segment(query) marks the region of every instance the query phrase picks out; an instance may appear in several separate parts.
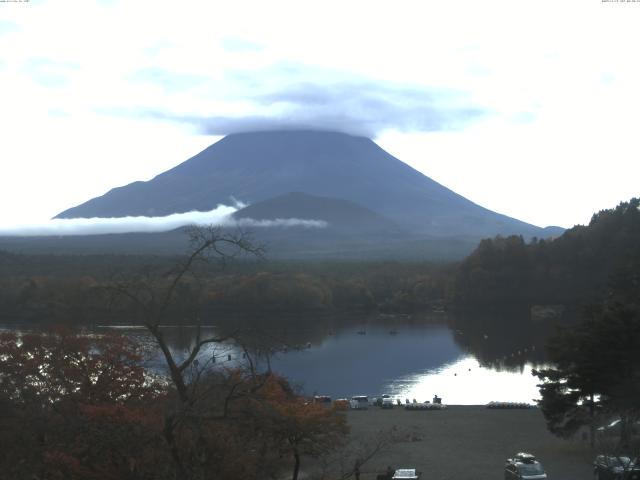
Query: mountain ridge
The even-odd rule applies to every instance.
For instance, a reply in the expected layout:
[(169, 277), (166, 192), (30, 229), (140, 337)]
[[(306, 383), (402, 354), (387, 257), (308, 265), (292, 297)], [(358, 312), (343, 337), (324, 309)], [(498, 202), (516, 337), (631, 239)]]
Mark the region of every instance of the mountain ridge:
[(544, 229), (489, 210), (474, 203), (412, 168), (382, 149), (370, 139), (336, 132), (303, 130), (237, 133), (225, 137), (184, 162), (146, 182), (136, 182), (113, 189), (103, 195), (60, 213), (55, 218), (70, 218), (144, 216), (159, 216), (195, 210), (207, 211), (222, 203), (227, 203), (233, 198), (252, 204), (294, 191), (320, 197), (336, 198), (353, 202), (415, 232), (432, 235), (461, 235), (486, 236), (514, 234), (529, 236), (544, 236)]

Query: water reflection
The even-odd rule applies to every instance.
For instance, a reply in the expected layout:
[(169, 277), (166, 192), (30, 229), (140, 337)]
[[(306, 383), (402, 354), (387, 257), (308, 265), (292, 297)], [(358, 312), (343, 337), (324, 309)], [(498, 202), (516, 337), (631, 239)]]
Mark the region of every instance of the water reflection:
[[(325, 394), (337, 398), (361, 394), (376, 396), (386, 393), (402, 399), (430, 400), (437, 394), (450, 404), (483, 404), (493, 401), (531, 402), (538, 397), (537, 379), (531, 375), (532, 366), (544, 362), (544, 340), (552, 328), (547, 324), (531, 321), (527, 312), (508, 312), (486, 314), (464, 313), (442, 317), (398, 316), (296, 317), (232, 319), (217, 325), (203, 328), (202, 336), (218, 336), (231, 333), (240, 334), (242, 345), (230, 341), (205, 347), (199, 357), (200, 365), (215, 363), (216, 368), (237, 367), (245, 362), (243, 348), (268, 354), (269, 362), (263, 362), (257, 368), (266, 369), (268, 365), (276, 372), (285, 376), (307, 394)], [(183, 358), (195, 341), (195, 328), (165, 328), (165, 337), (177, 359)], [(148, 347), (149, 355), (146, 366), (160, 370), (165, 366), (164, 359), (148, 332), (144, 328), (119, 329)]]
[(491, 401), (533, 402), (539, 395), (536, 378), (531, 375), (532, 366), (543, 361), (543, 332), (534, 332), (535, 327), (512, 317), (504, 324), (491, 317), (472, 323), (468, 317), (452, 318), (447, 322), (433, 323), (423, 321), (397, 318), (392, 321), (371, 320), (344, 329), (307, 350), (278, 355), (272, 363), (275, 370), (302, 384), (307, 393), (317, 393), (340, 397), (362, 394), (376, 396), (386, 393), (398, 398), (421, 401), (430, 400), (437, 394), (450, 404), (485, 404)]
[(486, 404), (492, 401), (500, 401), (532, 403), (534, 399), (540, 398), (535, 379), (532, 375), (530, 365), (525, 365), (519, 372), (499, 371), (484, 367), (472, 356), (465, 357), (434, 370), (408, 374), (389, 383), (386, 390), (393, 396), (403, 399), (431, 400), (434, 395), (442, 397), (444, 403), (460, 405), (471, 404)]
[[(303, 386), (307, 393), (319, 393), (339, 397), (345, 397), (357, 394), (373, 395), (382, 393), (388, 384), (413, 372), (425, 369), (436, 369), (445, 364), (462, 357), (464, 353), (455, 343), (450, 329), (445, 325), (419, 324), (395, 325), (395, 330), (390, 330), (390, 324), (374, 325), (369, 324), (364, 331), (362, 326), (354, 326), (345, 329), (327, 338), (321, 343), (303, 351), (296, 351), (276, 355), (272, 362), (273, 369)], [(366, 331), (366, 335), (357, 333)]]
[(484, 366), (500, 371), (518, 371), (523, 372), (526, 364), (542, 364), (544, 360), (544, 345), (548, 337), (555, 329), (552, 323), (532, 320), (528, 309), (509, 309), (490, 312), (457, 312), (450, 317), (455, 340), (463, 348), (474, 356)]

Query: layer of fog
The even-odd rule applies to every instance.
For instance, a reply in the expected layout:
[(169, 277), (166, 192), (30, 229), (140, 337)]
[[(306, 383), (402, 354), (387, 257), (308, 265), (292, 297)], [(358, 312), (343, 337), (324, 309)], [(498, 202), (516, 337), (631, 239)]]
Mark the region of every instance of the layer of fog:
[(315, 228), (326, 228), (329, 224), (323, 220), (288, 218), (278, 218), (271, 220), (257, 220), (249, 218), (243, 218), (237, 220), (229, 219), (229, 222), (224, 224), (225, 226), (232, 225), (230, 226), (249, 227), (292, 227)]
[(157, 232), (168, 231), (188, 225), (211, 225), (223, 227), (260, 228), (285, 227), (320, 228), (327, 228), (327, 222), (321, 220), (289, 218), (279, 218), (271, 220), (256, 220), (249, 218), (234, 219), (232, 215), (246, 205), (239, 202), (233, 206), (225, 205), (218, 205), (215, 209), (205, 212), (196, 211), (181, 213), (160, 217), (144, 217), (96, 218), (54, 219), (44, 222), (0, 228), (0, 236), (60, 236), (110, 234), (142, 232)]

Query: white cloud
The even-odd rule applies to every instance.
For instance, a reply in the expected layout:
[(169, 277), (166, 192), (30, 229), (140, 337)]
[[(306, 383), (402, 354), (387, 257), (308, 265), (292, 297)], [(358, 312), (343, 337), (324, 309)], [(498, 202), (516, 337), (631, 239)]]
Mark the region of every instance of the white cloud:
[(26, 224), (8, 228), (0, 228), (0, 235), (12, 236), (79, 235), (87, 235), (113, 233), (142, 232), (156, 232), (172, 230), (189, 224), (214, 225), (229, 223), (229, 216), (239, 209), (234, 206), (219, 205), (216, 209), (206, 212), (190, 212), (160, 217), (137, 217), (103, 218), (55, 219), (35, 224)]
[(288, 218), (281, 218), (266, 220), (257, 220), (249, 218), (234, 219), (232, 214), (248, 205), (237, 201), (234, 206), (224, 205), (219, 205), (213, 210), (205, 212), (195, 211), (159, 217), (82, 218), (74, 219), (52, 219), (44, 222), (14, 225), (10, 227), (0, 227), (0, 236), (47, 236), (88, 235), (122, 233), (139, 232), (159, 232), (172, 230), (187, 225), (211, 225), (224, 227), (259, 228), (271, 228), (276, 227), (326, 228), (329, 224), (323, 220)]
[(226, 221), (224, 225), (236, 225), (240, 227), (256, 227), (260, 228), (281, 227), (289, 228), (291, 227), (314, 228), (325, 228), (330, 224), (323, 220), (288, 218), (278, 218), (271, 220), (257, 220), (249, 218), (241, 218), (241, 219), (227, 223)]

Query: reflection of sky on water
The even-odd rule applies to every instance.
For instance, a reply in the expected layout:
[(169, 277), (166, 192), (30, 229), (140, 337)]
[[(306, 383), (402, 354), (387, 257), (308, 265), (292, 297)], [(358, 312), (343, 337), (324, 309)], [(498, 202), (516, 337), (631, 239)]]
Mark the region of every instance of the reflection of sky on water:
[(462, 354), (455, 344), (448, 328), (444, 326), (420, 325), (416, 327), (405, 326), (395, 334), (390, 334), (388, 327), (367, 327), (365, 336), (357, 334), (358, 327), (343, 330), (338, 334), (328, 337), (319, 345), (313, 345), (308, 349), (278, 355), (272, 362), (273, 370), (282, 374), (294, 382), (302, 384), (307, 393), (320, 393), (338, 397), (344, 397), (356, 394), (367, 394), (371, 395), (381, 393), (386, 383), (418, 368), (435, 368)]
[(497, 371), (492, 369), (482, 367), (473, 356), (467, 356), (445, 365), (437, 369), (407, 374), (392, 381), (387, 384), (387, 392), (400, 398), (420, 401), (431, 400), (434, 395), (442, 397), (444, 403), (455, 404), (485, 404), (491, 401), (503, 401), (532, 403), (533, 399), (539, 398), (539, 392), (536, 386), (537, 378), (533, 377), (530, 365), (525, 365), (522, 372)]
[[(301, 330), (294, 333), (301, 350), (289, 348), (287, 352), (275, 354), (271, 361), (272, 370), (286, 377), (295, 385), (301, 386), (306, 394), (325, 394), (337, 398), (361, 394), (376, 396), (386, 392), (397, 398), (421, 401), (431, 400), (436, 393), (447, 404), (485, 404), (491, 401), (531, 402), (539, 396), (536, 377), (531, 376), (531, 365), (526, 365), (519, 371), (500, 371), (482, 366), (460, 343), (454, 340), (454, 333), (447, 325), (418, 323), (364, 324), (337, 329), (323, 337)], [(228, 343), (224, 345), (207, 345), (199, 357), (201, 364), (209, 363), (215, 354), (217, 368), (234, 368), (243, 362), (242, 351), (236, 346)], [(121, 327), (121, 331), (147, 346), (149, 355), (144, 364), (153, 369), (164, 370), (165, 362), (154, 341), (143, 328)], [(163, 332), (177, 358), (183, 358), (187, 348), (194, 340), (194, 329), (168, 329)], [(203, 336), (215, 334), (215, 328), (203, 328)], [(489, 345), (486, 335), (478, 335), (479, 343)], [(499, 345), (509, 350), (509, 341), (503, 341)]]
[(530, 402), (538, 396), (535, 377), (531, 376), (531, 367), (525, 366), (522, 372), (501, 372), (481, 367), (474, 357), (467, 354), (454, 342), (451, 330), (445, 325), (405, 325), (395, 334), (390, 334), (388, 327), (368, 327), (366, 335), (357, 335), (357, 328), (345, 330), (308, 349), (281, 354), (272, 361), (273, 369), (287, 377), (293, 382), (301, 384), (307, 394), (317, 393), (330, 395), (335, 398), (361, 394), (376, 396), (385, 392), (401, 398), (415, 398), (419, 401), (431, 400), (435, 393), (451, 404), (483, 404), (493, 400)]

